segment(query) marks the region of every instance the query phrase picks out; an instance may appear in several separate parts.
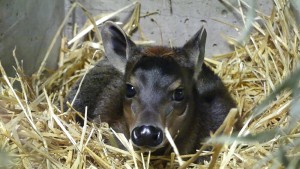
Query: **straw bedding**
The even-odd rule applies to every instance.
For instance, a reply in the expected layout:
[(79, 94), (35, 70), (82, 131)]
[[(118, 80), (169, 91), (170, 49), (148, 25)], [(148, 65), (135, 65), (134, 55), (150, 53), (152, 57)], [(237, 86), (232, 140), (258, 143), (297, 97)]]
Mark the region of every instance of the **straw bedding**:
[[(292, 15), (287, 1), (274, 0), (275, 6), (271, 16), (267, 16), (256, 10), (257, 17), (253, 25), (249, 38), (242, 44), (232, 38), (226, 37), (235, 49), (233, 52), (205, 60), (223, 80), (235, 99), (238, 105), (237, 109), (233, 109), (224, 123), (216, 133), (222, 136), (212, 135), (211, 139), (206, 140), (207, 145), (213, 145), (214, 149), (210, 151), (200, 151), (195, 155), (186, 155), (179, 157), (174, 153), (169, 157), (157, 157), (151, 156), (146, 153), (134, 152), (130, 143), (121, 134), (113, 133), (105, 123), (98, 127), (86, 121), (84, 126), (80, 127), (74, 120), (75, 111), (69, 104), (69, 110), (65, 112), (61, 109), (64, 97), (72, 84), (80, 77), (84, 75), (103, 54), (103, 48), (96, 43), (89, 41), (70, 47), (62, 46), (62, 50), (58, 70), (52, 72), (44, 69), (33, 76), (26, 76), (17, 60), (16, 77), (7, 77), (1, 65), (0, 108), (0, 168), (155, 168), (162, 167), (162, 163), (167, 162), (166, 168), (247, 168), (251, 167), (264, 168), (275, 168), (296, 167), (299, 163), (299, 128), (298, 119), (294, 112), (300, 111), (298, 104), (299, 89), (298, 85), (300, 73), (297, 74), (297, 68), (299, 53), (299, 32), (298, 27)], [(105, 144), (105, 140), (112, 139), (115, 134), (128, 149), (124, 150)], [(130, 33), (133, 27), (137, 26), (139, 16), (135, 12), (125, 29)], [(202, 164), (194, 164), (192, 158), (199, 155), (203, 156), (214, 154)], [(230, 136), (234, 123), (238, 124), (234, 134)], [(296, 73), (290, 75), (294, 69)], [(136, 8), (137, 13), (140, 8)]]

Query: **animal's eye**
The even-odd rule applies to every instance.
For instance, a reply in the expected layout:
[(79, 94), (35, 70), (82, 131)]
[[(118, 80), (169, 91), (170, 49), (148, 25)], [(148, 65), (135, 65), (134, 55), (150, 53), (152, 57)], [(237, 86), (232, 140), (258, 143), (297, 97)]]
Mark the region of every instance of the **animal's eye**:
[(178, 88), (174, 90), (172, 98), (174, 101), (182, 101), (184, 98), (184, 92), (183, 88)]
[(135, 86), (133, 86), (130, 84), (126, 84), (126, 96), (127, 98), (131, 98), (135, 96), (136, 95), (136, 91), (134, 87)]

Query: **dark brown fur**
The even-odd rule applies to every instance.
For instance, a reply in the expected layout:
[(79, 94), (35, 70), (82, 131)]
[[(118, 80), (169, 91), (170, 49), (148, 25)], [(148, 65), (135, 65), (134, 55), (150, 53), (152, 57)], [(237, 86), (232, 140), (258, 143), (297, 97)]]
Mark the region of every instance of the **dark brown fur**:
[(153, 46), (145, 48), (141, 51), (142, 55), (144, 55), (150, 57), (156, 56), (165, 57), (174, 57), (174, 53), (175, 54), (173, 50), (172, 49), (160, 46), (154, 46), (152, 47)]
[[(106, 56), (95, 65), (88, 73), (83, 82), (79, 93), (74, 103), (74, 108), (80, 112), (84, 113), (84, 107), (88, 106), (88, 118), (96, 123), (107, 122), (112, 128), (118, 132), (124, 133), (128, 139), (132, 138), (132, 132), (137, 127), (145, 125), (150, 125), (161, 129), (168, 128), (181, 154), (194, 153), (199, 146), (202, 139), (209, 136), (209, 132), (214, 132), (222, 123), (231, 108), (235, 107), (235, 103), (220, 79), (210, 68), (203, 63), (206, 32), (202, 29), (189, 41), (181, 48), (172, 48), (157, 46), (137, 46), (131, 41), (119, 27), (110, 22), (102, 28), (102, 35)], [(164, 151), (168, 143), (163, 135), (163, 141), (159, 145), (151, 147), (147, 147), (161, 155)], [(126, 84), (132, 84), (139, 93), (132, 98), (126, 98)], [(184, 99), (180, 101), (169, 100), (174, 97), (174, 90), (183, 87)], [(79, 86), (80, 81), (78, 81), (71, 90), (67, 98), (68, 101), (72, 101)], [(136, 146), (143, 149), (144, 147)]]

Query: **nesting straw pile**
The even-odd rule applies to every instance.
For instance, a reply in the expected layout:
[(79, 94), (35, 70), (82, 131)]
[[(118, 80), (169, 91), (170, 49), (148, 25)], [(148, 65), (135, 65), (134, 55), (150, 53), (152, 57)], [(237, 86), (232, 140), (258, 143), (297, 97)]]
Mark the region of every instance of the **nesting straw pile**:
[[(74, 120), (75, 111), (71, 107), (67, 112), (61, 109), (63, 99), (72, 84), (80, 77), (84, 75), (103, 54), (102, 46), (89, 40), (79, 45), (78, 41), (71, 47), (62, 46), (62, 50), (58, 70), (53, 72), (45, 70), (29, 77), (24, 74), (20, 63), (16, 68), (17, 77), (7, 77), (1, 65), (0, 108), (0, 168), (155, 168), (162, 167), (161, 163), (167, 162), (167, 168), (182, 166), (178, 168), (247, 168), (296, 167), (299, 163), (299, 154), (300, 136), (297, 112), (299, 112), (299, 90), (298, 86), (300, 75), (297, 65), (299, 54), (299, 42), (300, 38), (298, 27), (290, 11), (289, 2), (285, 0), (274, 0), (275, 6), (271, 16), (267, 16), (256, 10), (257, 17), (253, 22), (249, 40), (243, 45), (238, 41), (228, 38), (235, 48), (234, 52), (222, 55), (206, 61), (225, 82), (238, 104), (237, 110), (232, 110), (224, 124), (218, 132), (224, 134), (207, 140), (205, 145), (213, 145), (214, 149), (210, 151), (199, 151), (198, 155), (214, 154), (202, 164), (192, 164), (194, 155), (187, 155), (180, 157), (174, 154), (169, 157), (154, 157), (138, 152), (134, 152), (130, 143), (121, 135), (117, 135), (129, 150), (122, 150), (105, 144), (104, 139), (110, 139), (114, 135), (107, 125), (96, 126), (88, 122), (81, 128)], [(135, 4), (135, 11), (124, 29), (129, 33), (138, 25), (139, 15), (139, 4)], [(238, 119), (241, 125), (233, 135), (229, 136), (235, 119)], [(295, 71), (291, 77), (291, 71)], [(246, 8), (248, 4), (243, 4)]]

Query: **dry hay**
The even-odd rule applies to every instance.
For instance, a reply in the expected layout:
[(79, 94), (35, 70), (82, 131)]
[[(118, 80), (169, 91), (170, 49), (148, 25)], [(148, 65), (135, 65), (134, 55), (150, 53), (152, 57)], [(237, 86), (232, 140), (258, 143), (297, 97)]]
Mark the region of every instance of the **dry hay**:
[[(107, 125), (97, 126), (91, 124), (80, 127), (74, 120), (74, 110), (71, 109), (65, 112), (61, 110), (62, 99), (72, 84), (88, 70), (103, 54), (102, 47), (96, 43), (86, 42), (79, 47), (75, 44), (70, 48), (63, 46), (60, 58), (59, 67), (57, 71), (40, 74), (42, 70), (30, 77), (24, 75), (20, 65), (16, 67), (17, 77), (7, 77), (1, 65), (0, 124), (0, 168), (149, 168), (149, 162), (149, 158), (168, 161), (168, 168), (176, 166), (195, 168), (247, 168), (251, 167), (262, 168), (295, 167), (299, 161), (299, 127), (297, 114), (300, 110), (298, 100), (300, 95), (298, 86), (300, 75), (297, 65), (299, 53), (299, 31), (293, 16), (290, 11), (289, 4), (285, 1), (274, 0), (275, 7), (271, 16), (265, 16), (262, 12), (257, 12), (257, 20), (253, 24), (254, 28), (251, 32), (248, 42), (243, 46), (232, 38), (228, 38), (235, 48), (235, 51), (206, 61), (222, 78), (228, 87), (238, 104), (237, 110), (233, 110), (217, 133), (230, 134), (233, 124), (236, 111), (239, 115), (239, 119), (242, 123), (241, 129), (233, 136), (222, 136), (214, 137), (206, 142), (214, 145), (215, 149), (210, 152), (200, 151), (196, 155), (204, 155), (214, 153), (211, 160), (200, 165), (194, 164), (188, 159), (194, 155), (186, 155), (179, 158), (174, 153), (169, 157), (152, 157), (132, 151), (132, 145), (121, 135), (117, 135), (124, 143), (128, 150), (122, 150), (111, 146), (104, 143), (104, 138), (112, 138), (112, 133)], [(135, 12), (125, 29), (130, 33), (132, 26), (138, 26), (139, 10), (138, 3)], [(150, 163), (150, 168), (156, 168), (155, 161)], [(296, 71), (290, 76), (292, 70)]]

